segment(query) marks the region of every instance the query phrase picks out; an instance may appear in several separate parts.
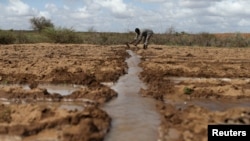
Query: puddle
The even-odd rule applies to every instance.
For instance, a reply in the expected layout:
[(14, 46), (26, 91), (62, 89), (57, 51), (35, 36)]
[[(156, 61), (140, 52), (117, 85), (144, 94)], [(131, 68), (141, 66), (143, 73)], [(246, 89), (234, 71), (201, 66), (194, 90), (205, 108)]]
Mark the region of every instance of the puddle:
[(218, 100), (214, 100), (200, 99), (198, 100), (194, 100), (178, 102), (168, 101), (170, 100), (165, 100), (165, 103), (172, 104), (177, 108), (185, 109), (187, 107), (191, 105), (196, 105), (207, 109), (213, 111), (223, 111), (227, 110), (231, 108), (242, 107), (250, 107), (250, 100), (242, 100), (238, 101), (234, 100), (233, 101), (225, 100), (222, 101)]
[[(83, 88), (87, 87), (82, 85), (68, 84), (40, 84), (39, 83), (38, 88), (42, 88), (46, 89), (49, 93), (54, 94), (52, 93), (57, 93), (63, 96), (69, 95), (73, 92), (82, 88)], [(21, 87), (25, 90), (30, 90), (30, 87), (26, 84), (21, 85), (19, 84), (1, 84), (0, 87), (7, 87), (5, 86), (14, 87)]]
[(168, 79), (172, 81), (177, 84), (183, 82), (183, 81), (198, 82), (202, 82), (214, 80), (228, 82), (230, 82), (235, 81), (233, 82), (239, 81), (243, 82), (248, 83), (250, 82), (250, 78), (210, 78), (194, 77), (166, 77), (163, 79)]
[(156, 110), (155, 104), (156, 104), (154, 100), (150, 98), (141, 97), (139, 94), (140, 89), (147, 89), (143, 82), (139, 79), (138, 75), (142, 70), (138, 65), (140, 62), (140, 58), (136, 54), (129, 50), (127, 51), (131, 57), (126, 60), (128, 67), (128, 74), (121, 76), (117, 83), (114, 84), (111, 88), (115, 90), (118, 94), (118, 97), (105, 105), (103, 109), (111, 116), (112, 120), (112, 126), (110, 131), (106, 137), (104, 141), (126, 141), (130, 140), (139, 141), (156, 141), (158, 138), (158, 127), (160, 123), (160, 117)]
[(38, 86), (39, 88), (43, 88), (47, 89), (48, 92), (52, 94), (55, 93), (57, 93), (63, 96), (69, 95), (73, 92), (80, 89), (86, 87), (82, 85), (77, 85), (61, 84), (39, 84)]

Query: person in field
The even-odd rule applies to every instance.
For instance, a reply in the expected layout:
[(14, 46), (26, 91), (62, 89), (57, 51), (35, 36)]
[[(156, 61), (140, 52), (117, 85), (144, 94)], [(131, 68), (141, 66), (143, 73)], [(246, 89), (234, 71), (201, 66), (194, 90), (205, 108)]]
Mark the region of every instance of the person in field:
[(151, 37), (154, 33), (153, 30), (149, 29), (145, 29), (141, 30), (139, 28), (135, 28), (136, 37), (134, 38), (135, 39), (128, 44), (134, 44), (136, 47), (141, 41), (142, 39), (143, 41), (143, 49), (147, 49), (149, 41)]

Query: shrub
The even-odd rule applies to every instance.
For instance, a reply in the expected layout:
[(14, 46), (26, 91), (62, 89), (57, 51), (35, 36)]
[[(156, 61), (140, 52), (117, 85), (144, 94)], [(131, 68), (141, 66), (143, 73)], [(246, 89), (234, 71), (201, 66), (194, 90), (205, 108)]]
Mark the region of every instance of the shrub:
[(18, 31), (16, 35), (16, 43), (21, 43), (19, 44), (26, 43), (31, 43), (31, 41), (30, 41), (28, 36), (26, 36), (28, 35), (22, 32), (23, 31)]
[(15, 41), (16, 40), (15, 35), (12, 31), (4, 31), (0, 30), (0, 44), (13, 44)]
[(239, 33), (237, 33), (234, 37), (232, 41), (232, 46), (235, 47), (247, 47), (248, 45), (248, 40), (245, 38)]
[(185, 92), (183, 93), (188, 95), (192, 94), (194, 90), (193, 89), (188, 87), (184, 87), (183, 91)]
[(199, 34), (198, 33), (196, 40), (197, 38), (197, 45), (202, 46), (211, 46), (215, 45), (216, 37), (214, 35), (204, 32)]
[(52, 20), (46, 19), (46, 18), (42, 16), (43, 17), (34, 17), (30, 19), (30, 24), (31, 22), (32, 27), (34, 30), (38, 30), (39, 32), (46, 28), (54, 28), (54, 24), (50, 21)]
[(43, 30), (43, 32), (46, 36), (52, 40), (52, 42), (59, 43), (82, 43), (82, 40), (80, 36), (72, 29), (57, 27), (59, 28), (47, 28)]

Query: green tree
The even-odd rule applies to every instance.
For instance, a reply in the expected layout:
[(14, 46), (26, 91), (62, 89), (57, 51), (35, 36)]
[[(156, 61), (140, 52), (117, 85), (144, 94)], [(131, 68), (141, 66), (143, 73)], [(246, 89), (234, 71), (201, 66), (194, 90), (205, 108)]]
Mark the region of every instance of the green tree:
[(31, 22), (32, 27), (34, 30), (38, 30), (40, 33), (43, 29), (48, 28), (54, 28), (54, 24), (52, 23), (50, 19), (46, 19), (46, 18), (42, 16), (43, 17), (34, 17), (30, 19), (30, 24)]

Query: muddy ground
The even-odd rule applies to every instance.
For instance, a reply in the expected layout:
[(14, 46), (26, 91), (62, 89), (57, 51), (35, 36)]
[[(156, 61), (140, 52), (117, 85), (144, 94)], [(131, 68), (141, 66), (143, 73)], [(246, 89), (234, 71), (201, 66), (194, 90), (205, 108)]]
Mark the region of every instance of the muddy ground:
[[(0, 96), (1, 100), (0, 115), (0, 136), (7, 139), (9, 134), (12, 140), (34, 140), (38, 138), (46, 140), (65, 140), (69, 141), (80, 140), (84, 141), (95, 140), (103, 140), (103, 138), (110, 128), (111, 118), (99, 107), (103, 104), (118, 95), (107, 86), (102, 85), (102, 82), (116, 82), (120, 76), (126, 73), (127, 66), (124, 60), (128, 55), (125, 50), (127, 49), (125, 45), (109, 46), (87, 45), (71, 44), (73, 45), (47, 44), (24, 44), (22, 45), (0, 45), (0, 84)], [(222, 102), (250, 100), (250, 48), (176, 47), (154, 45), (150, 45), (147, 50), (139, 49), (132, 47), (130, 49), (142, 56), (140, 65), (144, 71), (140, 74), (141, 79), (145, 82), (148, 88), (141, 91), (141, 95), (152, 97), (158, 101), (157, 107), (162, 116), (159, 137), (162, 141), (179, 141), (183, 140), (198, 141), (207, 140), (207, 124), (228, 123), (250, 124), (250, 110), (247, 106), (243, 107), (228, 108), (224, 110), (213, 110), (193, 104), (189, 101), (196, 100), (209, 100)], [(50, 93), (44, 88), (37, 87), (40, 84), (76, 84), (86, 86), (69, 95), (63, 96), (56, 93)], [(66, 101), (81, 101), (81, 105), (82, 109), (64, 109), (57, 106), (57, 105)], [(9, 84), (25, 84), (29, 86), (28, 90), (21, 87)], [(83, 130), (86, 132), (78, 132)]]
[[(70, 45), (48, 44), (25, 44), (21, 45), (0, 45), (0, 84), (1, 82), (0, 91), (1, 104), (0, 117), (0, 130), (1, 138), (6, 140), (47, 140), (80, 141), (102, 140), (110, 127), (111, 119), (99, 106), (117, 96), (117, 93), (108, 87), (103, 85), (102, 82), (116, 82), (119, 77), (125, 73), (126, 66), (125, 59), (128, 56), (123, 46), (106, 46), (84, 45)], [(47, 89), (39, 87), (40, 84), (74, 84), (84, 86), (68, 95), (61, 95), (58, 93), (49, 93)], [(80, 103), (80, 109), (59, 108), (60, 102), (69, 105), (65, 102), (76, 102)], [(28, 88), (22, 86), (27, 84)]]
[[(165, 103), (163, 104), (158, 104), (162, 118), (161, 130), (163, 131), (160, 135), (161, 140), (166, 141), (207, 141), (207, 124), (250, 124), (250, 105), (236, 104), (233, 106), (224, 107), (224, 105), (232, 105), (235, 103), (249, 103), (250, 95), (250, 48), (233, 48), (179, 47), (152, 46), (147, 50), (138, 50), (137, 53), (142, 56), (142, 61), (141, 66), (144, 70), (141, 74), (142, 80), (148, 84), (149, 89), (141, 91), (143, 95), (153, 97)], [(200, 105), (206, 105), (201, 107), (193, 103), (193, 101), (199, 101)], [(220, 106), (213, 108), (216, 103), (220, 103)]]

